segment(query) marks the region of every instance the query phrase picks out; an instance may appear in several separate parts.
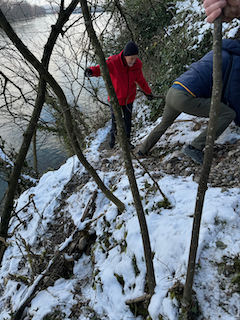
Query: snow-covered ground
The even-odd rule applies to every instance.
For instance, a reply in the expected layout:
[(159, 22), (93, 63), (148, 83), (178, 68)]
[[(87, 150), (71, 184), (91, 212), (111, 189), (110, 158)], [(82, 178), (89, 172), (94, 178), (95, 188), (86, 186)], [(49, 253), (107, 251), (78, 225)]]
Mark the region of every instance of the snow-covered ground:
[[(69, 279), (59, 278), (55, 283), (43, 290), (38, 291), (26, 309), (23, 319), (40, 320), (67, 319), (92, 320), (119, 320), (142, 319), (142, 316), (134, 316), (125, 302), (143, 295), (145, 291), (146, 268), (139, 223), (124, 167), (119, 165), (123, 161), (120, 153), (114, 153), (107, 160), (106, 166), (113, 168), (114, 163), (118, 164), (115, 169), (98, 171), (99, 175), (105, 184), (125, 205), (125, 211), (119, 216), (116, 206), (107, 199), (102, 192), (98, 191), (96, 202), (96, 209), (92, 218), (81, 222), (81, 218), (89, 200), (98, 186), (91, 178), (80, 186), (86, 171), (75, 156), (68, 159), (59, 170), (46, 172), (36, 185), (22, 194), (15, 204), (16, 215), (11, 219), (9, 233), (8, 246), (5, 252), (0, 271), (0, 320), (9, 320), (31, 294), (42, 275), (31, 267), (31, 253), (43, 257), (48, 254), (44, 245), (48, 242), (48, 226), (59, 223), (60, 216), (71, 220), (77, 230), (83, 230), (88, 223), (96, 233), (97, 238), (92, 248), (91, 255), (84, 254), (74, 262), (73, 274)], [(194, 211), (198, 186), (192, 177), (175, 177), (166, 174), (157, 181), (161, 189), (171, 203), (171, 209), (164, 209), (159, 204), (163, 198), (147, 174), (137, 161), (132, 160), (149, 231), (151, 246), (154, 256), (153, 260), (156, 282), (155, 293), (151, 299), (148, 311), (152, 320), (177, 320), (179, 316), (177, 300), (169, 295), (169, 290), (177, 283), (185, 283)], [(193, 287), (204, 319), (219, 320), (235, 320), (240, 318), (239, 286), (231, 281), (238, 273), (237, 265), (240, 248), (240, 188), (213, 188), (209, 187), (205, 196), (197, 256), (197, 265)], [(188, 144), (200, 133), (191, 129), (191, 117), (182, 114), (168, 131), (172, 135), (164, 135), (158, 145), (162, 147), (178, 142)], [(97, 147), (106, 139), (109, 129), (109, 124), (90, 137), (84, 154), (92, 165), (98, 168), (103, 156)], [(138, 145), (161, 119), (154, 124), (145, 123), (145, 108), (139, 109), (135, 121), (143, 123), (143, 127), (134, 133), (133, 142)], [(226, 130), (217, 142), (221, 144), (234, 138), (240, 139), (240, 133), (237, 127), (233, 125)], [(66, 197), (64, 191), (67, 184), (75, 177), (79, 177), (79, 187)], [(185, 10), (187, 5), (193, 11), (195, 6), (199, 10), (199, 1), (179, 2), (179, 10)], [(236, 29), (224, 23), (223, 28), (228, 37), (234, 35)], [(73, 237), (65, 238), (63, 233), (59, 249), (66, 247)], [(199, 39), (211, 25), (200, 23)], [(238, 22), (234, 21), (232, 25), (238, 27)], [(152, 173), (158, 174), (157, 166)], [(65, 197), (64, 207), (61, 200)]]
[[(80, 259), (74, 262), (73, 274), (70, 279), (59, 278), (52, 286), (38, 292), (27, 309), (24, 319), (38, 320), (43, 319), (78, 319), (82, 320), (99, 319), (121, 320), (142, 319), (142, 316), (134, 316), (125, 302), (143, 295), (146, 275), (146, 268), (139, 224), (127, 178), (123, 167), (116, 166), (116, 170), (97, 171), (104, 182), (125, 205), (125, 211), (119, 216), (116, 206), (112, 203), (99, 190), (96, 200), (96, 209), (91, 220), (80, 221), (87, 204), (97, 186), (92, 179), (69, 195), (63, 209), (59, 208), (65, 186), (73, 176), (83, 176), (86, 171), (75, 156), (69, 159), (59, 170), (47, 172), (36, 185), (22, 194), (16, 202), (16, 210), (18, 217), (12, 217), (9, 233), (13, 232), (13, 236), (7, 240), (9, 244), (3, 259), (0, 276), (0, 319), (11, 319), (11, 314), (15, 312), (30, 294), (33, 287), (42, 275), (38, 274), (34, 276), (27, 258), (22, 266), (23, 256), (27, 257), (26, 247), (40, 255), (44, 253), (44, 247), (35, 246), (45, 236), (48, 225), (56, 222), (54, 212), (58, 209), (64, 211), (64, 215), (71, 218), (76, 228), (81, 230), (92, 220), (91, 227), (96, 233), (97, 238), (90, 255), (83, 254)], [(154, 254), (154, 267), (157, 286), (148, 309), (150, 315), (153, 320), (164, 319), (177, 320), (179, 315), (176, 298), (170, 299), (169, 289), (177, 282), (185, 283), (186, 273), (196, 196), (198, 186), (191, 176), (186, 178), (167, 175), (157, 181), (160, 187), (171, 203), (171, 209), (165, 209), (158, 206), (163, 199), (158, 190), (153, 189), (153, 182), (137, 161), (133, 160), (136, 177), (141, 196), (149, 232), (152, 250)], [(240, 249), (240, 188), (225, 189), (209, 187), (206, 194), (203, 210), (197, 258), (197, 268), (193, 285), (204, 319), (218, 320), (238, 319), (240, 312), (239, 294), (231, 282), (231, 274), (226, 275), (226, 269), (237, 259)], [(159, 144), (168, 144), (172, 141), (190, 142), (200, 131), (191, 132), (190, 121), (178, 121), (167, 131), (174, 133), (171, 137), (163, 136)], [(105, 140), (109, 129), (109, 124), (90, 137), (84, 154), (93, 167), (98, 165), (102, 155), (98, 150), (99, 145)], [(139, 144), (156, 124), (152, 125), (148, 124), (134, 134), (135, 143)], [(233, 137), (240, 138), (237, 128), (233, 125), (217, 141), (221, 144)], [(121, 153), (108, 158), (109, 163), (122, 162)], [(59, 248), (64, 247), (70, 239), (63, 238)], [(73, 306), (79, 306), (77, 316), (73, 316)], [(180, 120), (190, 120), (191, 117), (181, 114)], [(135, 121), (139, 121), (144, 114), (139, 111)], [(108, 247), (103, 239), (108, 234)], [(30, 285), (20, 279), (26, 278)], [(154, 168), (154, 173), (158, 173), (158, 168)]]

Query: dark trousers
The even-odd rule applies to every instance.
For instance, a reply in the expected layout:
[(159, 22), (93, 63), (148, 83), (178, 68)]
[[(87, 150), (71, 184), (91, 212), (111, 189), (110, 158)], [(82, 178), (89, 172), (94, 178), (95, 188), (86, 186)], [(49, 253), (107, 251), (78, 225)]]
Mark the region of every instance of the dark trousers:
[[(131, 103), (124, 106), (121, 106), (122, 112), (124, 118), (126, 134), (127, 135), (127, 139), (130, 140), (131, 129), (131, 125), (132, 113), (133, 103)], [(112, 108), (111, 106), (111, 111), (112, 125), (110, 131), (111, 134), (115, 134), (117, 130), (116, 126), (116, 122), (114, 113)]]

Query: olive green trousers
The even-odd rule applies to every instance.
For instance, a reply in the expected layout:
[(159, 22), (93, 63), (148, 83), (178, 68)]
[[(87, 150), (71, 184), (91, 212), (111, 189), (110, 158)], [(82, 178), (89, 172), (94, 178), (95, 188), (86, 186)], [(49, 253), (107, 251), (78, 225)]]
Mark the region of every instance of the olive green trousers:
[[(167, 129), (182, 112), (192, 115), (202, 117), (209, 117), (210, 108), (211, 104), (211, 98), (200, 98), (192, 96), (191, 94), (182, 90), (176, 89), (171, 87), (168, 92), (166, 97), (166, 101), (162, 118), (161, 122), (154, 129), (138, 149), (145, 155), (157, 142)], [(227, 127), (236, 117), (235, 111), (223, 103), (221, 102), (218, 118), (217, 128), (216, 133), (216, 140), (221, 134)], [(205, 146), (207, 132), (207, 128), (190, 144), (194, 147), (200, 150), (202, 150)]]

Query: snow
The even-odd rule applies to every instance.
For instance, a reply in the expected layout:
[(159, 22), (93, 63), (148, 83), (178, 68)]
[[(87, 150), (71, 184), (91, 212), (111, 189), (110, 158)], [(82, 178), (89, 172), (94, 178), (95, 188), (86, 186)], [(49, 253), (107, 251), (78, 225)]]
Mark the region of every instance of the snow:
[(13, 165), (13, 163), (6, 155), (2, 150), (1, 148), (0, 150), (0, 159), (1, 159), (6, 162), (10, 165)]
[[(77, 296), (74, 292), (77, 285), (85, 281), (81, 289), (81, 298), (89, 301), (89, 309), (93, 310), (100, 318), (113, 320), (142, 319), (140, 315), (135, 318), (124, 301), (144, 295), (146, 268), (139, 224), (128, 182), (124, 169), (116, 168), (116, 171), (98, 172), (108, 187), (114, 186), (114, 194), (125, 204), (126, 210), (119, 216), (116, 208), (99, 190), (96, 202), (96, 209), (92, 221), (98, 239), (93, 247), (91, 256), (84, 255), (75, 262), (71, 279), (60, 278), (51, 286), (37, 293), (26, 313), (33, 320), (42, 319), (57, 308), (65, 313), (65, 319), (69, 319), (72, 306), (77, 303)], [(151, 247), (155, 257), (153, 261), (156, 280), (156, 288), (148, 309), (150, 316), (154, 320), (161, 314), (163, 319), (176, 320), (179, 316), (176, 298), (172, 299), (167, 291), (178, 281), (185, 283), (194, 210), (198, 185), (191, 176), (185, 178), (166, 175), (157, 181), (160, 187), (171, 203), (172, 209), (158, 208), (157, 203), (164, 199), (158, 190), (150, 194), (146, 189), (146, 183), (153, 185), (152, 181), (134, 159), (133, 164), (142, 201), (150, 237)], [(237, 292), (229, 297), (219, 286), (220, 278), (216, 264), (221, 262), (224, 256), (233, 258), (239, 254), (240, 243), (239, 226), (240, 189), (236, 188), (223, 189), (209, 187), (206, 193), (201, 224), (197, 257), (197, 266), (193, 288), (196, 292), (198, 301), (205, 319), (236, 319), (239, 313), (239, 301)], [(60, 169), (45, 173), (36, 185), (25, 192), (16, 201), (16, 210), (20, 219), (28, 221), (25, 227), (19, 225), (19, 220), (13, 217), (9, 233), (16, 231), (8, 241), (9, 245), (4, 255), (1, 269), (0, 286), (2, 293), (0, 304), (0, 319), (11, 319), (10, 312), (15, 312), (29, 295), (35, 284), (43, 275), (38, 275), (31, 286), (22, 283), (19, 289), (17, 279), (12, 279), (9, 274), (19, 275), (20, 271), (18, 267), (22, 257), (26, 252), (24, 247), (20, 245), (20, 237), (34, 248), (37, 238), (44, 236), (48, 223), (53, 222), (53, 212), (58, 208), (64, 187), (74, 175), (81, 175), (86, 171), (75, 156), (70, 158)], [(91, 178), (85, 185), (74, 192), (67, 198), (65, 210), (72, 219), (77, 229), (81, 231), (89, 220), (80, 222), (86, 204), (97, 186)], [(194, 117), (182, 114), (158, 143), (162, 146), (177, 141), (188, 143), (201, 131), (190, 131)], [(88, 147), (84, 153), (88, 160), (93, 166), (98, 163), (101, 155), (97, 148), (105, 139), (109, 129), (109, 123), (88, 139)], [(233, 123), (218, 140), (220, 144), (235, 138), (239, 139), (240, 134), (238, 129)], [(145, 137), (160, 120), (155, 123), (146, 125), (134, 134), (135, 144), (141, 143)], [(110, 248), (106, 249), (100, 239), (105, 230), (109, 233)], [(78, 318), (82, 320), (90, 320), (94, 314), (86, 310)], [(29, 278), (31, 273), (28, 264), (21, 271), (21, 275)], [(59, 250), (64, 249), (72, 237), (62, 240)], [(144, 106), (135, 118), (136, 123), (148, 108)], [(124, 284), (120, 284), (116, 276), (124, 278)], [(224, 245), (223, 249), (216, 244), (220, 240)], [(133, 259), (137, 265), (138, 273), (134, 270)], [(114, 155), (108, 162), (116, 160), (118, 156)], [(120, 245), (125, 242), (125, 251)]]
[[(52, 286), (38, 292), (27, 309), (24, 319), (41, 320), (48, 314), (61, 309), (65, 315), (62, 319), (70, 319), (72, 307), (80, 302), (81, 313), (77, 319), (84, 320), (92, 320), (95, 313), (101, 319), (117, 320), (142, 319), (142, 316), (134, 316), (125, 302), (145, 294), (144, 288), (146, 273), (146, 269), (140, 228), (127, 177), (124, 168), (117, 167), (115, 171), (97, 172), (105, 184), (125, 205), (125, 210), (120, 216), (116, 207), (98, 190), (95, 213), (91, 220), (80, 221), (87, 203), (97, 186), (92, 178), (83, 186), (72, 193), (66, 200), (64, 211), (72, 220), (77, 230), (83, 230), (87, 222), (91, 222), (97, 237), (90, 256), (84, 254), (74, 263), (73, 276), (69, 279), (59, 278)], [(171, 299), (168, 291), (177, 282), (185, 283), (194, 211), (198, 186), (192, 176), (183, 178), (166, 175), (158, 179), (158, 184), (171, 203), (171, 209), (158, 208), (157, 203), (164, 199), (159, 192), (149, 193), (145, 186), (146, 182), (153, 186), (152, 181), (135, 160), (132, 160), (145, 214), (154, 258), (153, 262), (156, 281), (155, 293), (151, 299), (148, 309), (151, 319), (158, 320), (160, 315), (166, 320), (178, 320), (179, 314), (176, 298)], [(40, 248), (36, 246), (37, 241), (44, 238), (49, 223), (54, 223), (54, 210), (59, 209), (65, 186), (74, 175), (82, 176), (86, 171), (75, 155), (57, 170), (45, 173), (36, 185), (23, 193), (15, 202), (18, 219), (14, 216), (10, 222), (9, 234), (14, 233), (8, 240), (8, 247), (5, 252), (0, 271), (0, 319), (4, 320), (11, 319), (11, 314), (17, 311), (42, 277), (44, 272), (31, 279), (32, 273), (29, 263), (20, 269), (23, 255), (27, 256), (25, 243), (40, 255), (44, 253), (44, 246)], [(197, 266), (193, 285), (204, 319), (219, 320), (234, 320), (240, 317), (239, 293), (228, 294), (228, 283), (218, 271), (218, 266), (226, 256), (232, 259), (239, 255), (240, 245), (240, 188), (221, 189), (208, 187), (205, 198), (201, 223), (197, 256)], [(164, 136), (163, 135), (157, 146), (171, 145), (177, 142), (188, 144), (201, 132), (192, 130), (194, 117), (182, 113)], [(86, 142), (88, 146), (84, 151), (84, 155), (93, 166), (97, 165), (101, 157), (98, 147), (105, 140), (110, 126), (109, 122), (105, 127), (90, 135)], [(160, 121), (161, 121), (161, 117), (154, 124), (143, 122), (144, 126), (134, 134), (133, 142), (138, 146)], [(240, 130), (233, 124), (218, 138), (217, 143), (222, 144), (235, 138), (240, 139)], [(199, 1), (179, 2), (179, 10), (192, 9), (199, 10)], [(143, 118), (148, 106), (141, 106), (135, 118), (136, 123)], [(18, 281), (8, 275), (24, 276), (31, 285)], [(108, 231), (110, 247), (106, 248), (101, 238)], [(71, 240), (71, 236), (63, 240), (58, 250), (63, 250)], [(109, 163), (116, 161), (122, 162), (121, 157), (114, 155), (108, 158)], [(211, 25), (205, 24), (199, 33), (199, 38)], [(120, 284), (116, 276), (121, 276), (125, 283)], [(230, 37), (237, 31), (233, 28), (229, 30)], [(134, 269), (133, 260), (137, 263), (138, 272)], [(218, 241), (223, 242), (223, 247), (218, 246)], [(80, 286), (81, 294), (75, 291)], [(207, 120), (201, 119), (203, 123), (207, 124)], [(27, 222), (22, 225), (19, 220)], [(153, 171), (158, 173), (158, 167)], [(4, 155), (0, 154), (5, 161)]]
[[(6, 168), (10, 168), (13, 167), (14, 164), (9, 158), (3, 151), (4, 150), (0, 149), (0, 159), (2, 159), (2, 161), (6, 163)], [(22, 174), (21, 176), (25, 179), (31, 181), (33, 183), (37, 182), (35, 181), (37, 180), (28, 175)]]

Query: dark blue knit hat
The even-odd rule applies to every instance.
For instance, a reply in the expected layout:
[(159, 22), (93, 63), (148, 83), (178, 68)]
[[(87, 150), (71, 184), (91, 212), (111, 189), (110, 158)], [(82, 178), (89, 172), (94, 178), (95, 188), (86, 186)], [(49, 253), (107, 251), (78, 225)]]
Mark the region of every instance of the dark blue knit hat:
[(124, 49), (123, 54), (125, 56), (138, 55), (138, 47), (133, 41), (129, 41), (126, 45)]

